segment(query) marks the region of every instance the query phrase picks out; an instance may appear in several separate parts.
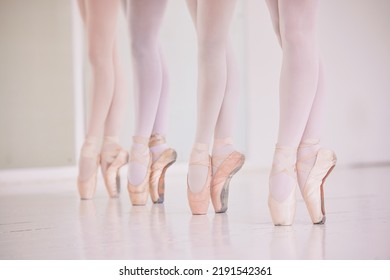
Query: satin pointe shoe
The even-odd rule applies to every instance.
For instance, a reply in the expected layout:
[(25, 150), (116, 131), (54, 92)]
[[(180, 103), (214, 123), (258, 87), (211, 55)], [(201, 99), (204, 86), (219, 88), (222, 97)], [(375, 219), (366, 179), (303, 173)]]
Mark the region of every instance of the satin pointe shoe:
[[(81, 150), (79, 164), (80, 164), (79, 169), (79, 173), (77, 181), (79, 195), (82, 200), (92, 199), (94, 195), (96, 190), (97, 180), (97, 172), (100, 162), (100, 156), (97, 151), (97, 146), (95, 140), (91, 141), (86, 140)], [(81, 165), (83, 164), (83, 160), (90, 161), (95, 165), (91, 168), (87, 168), (90, 170), (82, 170), (83, 168)]]
[[(201, 143), (195, 144), (190, 160), (189, 166), (195, 165), (199, 165), (207, 167), (208, 171), (206, 181), (203, 187), (200, 192), (195, 193), (191, 191), (188, 181), (188, 176), (187, 179), (187, 196), (190, 208), (193, 215), (202, 215), (207, 214), (210, 201), (210, 188), (212, 172), (211, 161), (211, 157), (207, 154), (207, 159), (203, 154), (205, 150), (208, 146), (205, 144), (199, 144)], [(197, 156), (193, 156), (194, 151), (199, 154)]]
[[(297, 163), (297, 172), (309, 172), (306, 182), (301, 190), (303, 198), (310, 216), (313, 224), (324, 224), (326, 220), (324, 198), (324, 184), (327, 178), (334, 168), (336, 164), (337, 160), (335, 153), (331, 150), (320, 148), (317, 153), (313, 154), (301, 159)], [(304, 162), (311, 158), (315, 158), (315, 162), (313, 166), (309, 166)]]
[[(177, 154), (175, 150), (171, 148), (169, 148), (164, 151), (161, 154), (151, 165), (150, 184), (149, 188), (151, 199), (153, 203), (164, 203), (165, 187), (165, 174), (167, 169), (175, 162), (177, 158)], [(165, 137), (161, 135), (157, 134), (153, 134), (150, 139), (149, 144), (149, 148), (166, 143)]]
[(275, 226), (285, 226), (292, 225), (294, 219), (296, 206), (296, 197), (297, 179), (296, 175), (295, 164), (297, 149), (295, 148), (280, 146), (277, 145), (275, 151), (274, 157), (273, 164), (270, 176), (270, 182), (272, 177), (281, 174), (279, 173), (284, 173), (289, 176), (293, 179), (293, 186), (289, 194), (286, 198), (282, 200), (274, 198), (271, 192), (271, 185), (268, 200), (268, 204), (272, 220)]
[[(136, 149), (131, 149), (129, 157), (129, 162), (136, 162), (143, 165), (147, 167), (147, 171), (144, 180), (140, 184), (136, 185), (131, 184), (128, 177), (128, 190), (131, 202), (133, 206), (142, 206), (146, 204), (149, 194), (149, 189), (150, 169), (152, 161), (152, 156), (148, 148), (148, 144), (149, 138), (134, 136), (133, 138), (133, 142), (144, 146), (144, 148)], [(148, 154), (147, 158), (144, 154)]]
[(228, 207), (229, 184), (231, 179), (233, 175), (239, 171), (243, 165), (245, 160), (245, 156), (237, 151), (234, 151), (226, 157), (220, 158), (220, 156), (212, 156), (212, 163), (223, 161), (218, 166), (212, 178), (211, 185), (211, 200), (216, 214), (217, 213), (223, 213), (227, 211)]
[(103, 149), (101, 153), (101, 168), (104, 179), (105, 185), (108, 193), (111, 198), (115, 198), (119, 196), (121, 183), (120, 180), (120, 176), (119, 172), (120, 168), (126, 164), (128, 160), (128, 152), (122, 148), (119, 144), (115, 142), (111, 142), (109, 149)]

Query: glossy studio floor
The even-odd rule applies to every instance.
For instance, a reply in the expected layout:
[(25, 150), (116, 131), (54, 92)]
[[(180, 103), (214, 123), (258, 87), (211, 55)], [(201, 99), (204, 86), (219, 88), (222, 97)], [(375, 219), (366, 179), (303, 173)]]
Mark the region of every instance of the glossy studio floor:
[(109, 199), (101, 181), (94, 201), (80, 201), (77, 194), (75, 182), (69, 179), (47, 182), (22, 183), (14, 184), (0, 183), (0, 259), (338, 259), (390, 259), (390, 165), (351, 168), (337, 167), (327, 181), (326, 190), (327, 224), (323, 225), (312, 225), (301, 197), (298, 202), (295, 224), (289, 227), (272, 226), (267, 206), (267, 172), (244, 169), (235, 176), (231, 182), (229, 210), (224, 214), (214, 214), (211, 206), (208, 215), (192, 216), (187, 205), (186, 197), (185, 172), (177, 171), (173, 166), (167, 175), (167, 185), (166, 200), (164, 204), (132, 207), (129, 201), (124, 179), (122, 184), (123, 190), (119, 199)]

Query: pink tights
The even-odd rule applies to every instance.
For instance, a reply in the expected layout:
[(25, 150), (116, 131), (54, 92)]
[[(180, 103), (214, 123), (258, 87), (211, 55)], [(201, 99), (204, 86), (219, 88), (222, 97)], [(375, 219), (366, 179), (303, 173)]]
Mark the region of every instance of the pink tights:
[[(235, 112), (235, 106), (237, 102), (238, 94), (238, 76), (236, 64), (234, 56), (229, 40), (229, 29), (234, 10), (236, 4), (236, 0), (215, 0), (211, 1), (199, 0), (187, 0), (188, 7), (196, 29), (198, 42), (198, 82), (197, 105), (197, 122), (195, 139), (190, 161), (207, 161), (209, 154), (209, 146), (213, 136), (215, 140), (213, 148), (213, 155), (229, 155), (234, 149), (233, 145), (230, 139), (234, 128)], [(188, 174), (188, 180), (189, 186), (192, 192), (199, 192), (203, 187), (207, 177), (208, 167), (200, 164), (190, 164)]]
[[(314, 159), (305, 160), (306, 156), (317, 152), (320, 147), (319, 143), (322, 127), (322, 121), (324, 97), (324, 81), (322, 64), (319, 55), (319, 49), (317, 41), (317, 32), (318, 0), (301, 0), (291, 1), (267, 0), (268, 5), (275, 32), (283, 52), (283, 59), (280, 80), (280, 107), (278, 145), (291, 148), (283, 157), (275, 153), (274, 161), (277, 165), (279, 161), (288, 158), (291, 162), (287, 164), (293, 165), (298, 161), (305, 161), (306, 165), (314, 166)], [(283, 172), (270, 177), (270, 192), (275, 199), (282, 201), (288, 196), (295, 183), (293, 178)], [(298, 180), (300, 188), (304, 186), (308, 173), (298, 172)]]

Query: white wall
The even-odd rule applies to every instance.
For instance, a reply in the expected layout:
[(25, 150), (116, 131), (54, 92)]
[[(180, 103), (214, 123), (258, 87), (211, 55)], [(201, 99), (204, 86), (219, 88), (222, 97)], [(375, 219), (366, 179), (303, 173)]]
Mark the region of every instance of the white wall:
[(325, 140), (337, 149), (340, 161), (351, 164), (356, 163), (390, 161), (390, 112), (389, 108), (390, 102), (390, 18), (388, 12), (390, 8), (390, 2), (386, 0), (367, 1), (366, 0), (333, 1), (323, 1), (321, 19), (321, 40), (323, 47), (324, 59), (327, 63), (329, 103), (327, 115), (329, 120), (325, 134)]
[[(381, 162), (390, 162), (390, 112), (389, 108), (390, 102), (390, 18), (387, 13), (390, 9), (390, 2), (385, 0), (369, 1), (365, 0), (321, 1), (320, 10), (320, 39), (323, 58), (325, 64), (328, 96), (326, 114), (326, 124), (323, 135), (323, 145), (334, 148), (338, 155), (339, 163), (345, 165)], [(246, 28), (248, 83), (248, 97), (250, 109), (249, 140), (249, 152), (251, 157), (262, 166), (268, 166), (272, 159), (273, 146), (276, 138), (278, 115), (277, 107), (278, 93), (278, 80), (281, 57), (272, 29), (264, 1), (246, 0)]]
[(0, 169), (6, 169), (74, 165), (75, 161), (74, 153), (73, 92), (71, 29), (71, 23), (70, 2), (60, 0), (38, 0), (34, 1), (12, 0), (1, 0), (0, 5)]

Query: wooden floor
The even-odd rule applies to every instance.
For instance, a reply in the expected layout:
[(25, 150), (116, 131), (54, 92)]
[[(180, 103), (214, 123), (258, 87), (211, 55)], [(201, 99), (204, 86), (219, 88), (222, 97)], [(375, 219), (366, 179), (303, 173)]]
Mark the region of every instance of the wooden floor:
[(0, 259), (386, 259), (390, 259), (390, 165), (365, 168), (345, 168), (337, 167), (327, 181), (326, 190), (327, 224), (323, 225), (312, 225), (302, 200), (298, 197), (298, 206), (294, 225), (289, 227), (276, 227), (272, 225), (267, 206), (267, 172), (256, 172), (244, 170), (237, 174), (231, 182), (229, 210), (224, 214), (214, 214), (211, 206), (208, 215), (200, 216), (192, 216), (187, 205), (186, 196), (185, 175), (175, 175), (167, 174), (167, 190), (165, 204), (131, 207), (125, 184), (120, 199), (109, 199), (105, 192), (103, 185), (100, 181), (94, 201), (79, 201), (74, 180), (47, 183), (0, 186)]

